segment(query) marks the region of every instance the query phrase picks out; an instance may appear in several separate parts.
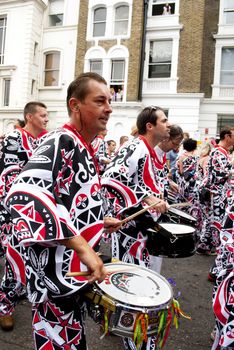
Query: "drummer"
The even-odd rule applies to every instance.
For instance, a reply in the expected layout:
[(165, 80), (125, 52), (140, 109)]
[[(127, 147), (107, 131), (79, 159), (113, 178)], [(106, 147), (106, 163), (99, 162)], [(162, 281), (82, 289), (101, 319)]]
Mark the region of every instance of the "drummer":
[(169, 171), (166, 157), (166, 153), (172, 150), (177, 150), (180, 146), (183, 140), (183, 131), (181, 127), (177, 125), (170, 125), (170, 136), (166, 139), (157, 144), (155, 148), (156, 156), (157, 178), (158, 184), (162, 194), (163, 192), (164, 199), (168, 199), (168, 194), (169, 188), (173, 192), (178, 192), (178, 186), (173, 180), (169, 178)]
[[(103, 218), (102, 199), (99, 180), (93, 157), (93, 150), (90, 143), (100, 131), (105, 130), (111, 111), (111, 96), (105, 80), (96, 73), (83, 73), (68, 86), (67, 105), (70, 121), (62, 127), (48, 134), (45, 140), (34, 154), (11, 188), (6, 203), (11, 210), (11, 214), (15, 225), (13, 234), (15, 242), (20, 242), (24, 252), (23, 258), (26, 268), (27, 288), (29, 299), (32, 303), (33, 323), (34, 349), (73, 349), (86, 350), (86, 343), (82, 312), (83, 306), (79, 297), (80, 289), (88, 282), (84, 277), (80, 278), (66, 277), (67, 271), (90, 270), (89, 282), (101, 281), (105, 278), (106, 273), (103, 263), (93, 249), (98, 243), (103, 231), (103, 227), (109, 230), (118, 227), (118, 220), (111, 218)], [(15, 270), (20, 271), (21, 266), (17, 266)]]
[[(173, 180), (169, 178), (169, 170), (167, 164), (166, 153), (172, 150), (177, 150), (181, 144), (183, 139), (183, 131), (181, 127), (177, 125), (170, 125), (170, 135), (168, 139), (163, 140), (157, 144), (155, 148), (156, 156), (156, 166), (157, 170), (156, 175), (156, 181), (162, 194), (164, 199), (168, 201), (168, 196), (169, 192), (177, 194), (178, 190), (178, 186)], [(161, 272), (162, 258), (154, 256), (150, 256), (151, 265), (151, 269), (159, 273)]]
[[(144, 108), (137, 117), (138, 136), (130, 142), (123, 146), (107, 168), (102, 178), (102, 185), (107, 189), (109, 198), (115, 209), (115, 214), (123, 212), (128, 208), (134, 207), (136, 212), (145, 206), (154, 204), (151, 213), (155, 220), (159, 219), (160, 214), (166, 211), (168, 206), (167, 202), (162, 199), (162, 195), (157, 182), (157, 169), (156, 165), (157, 157), (154, 149), (157, 144), (162, 141), (169, 138), (170, 126), (167, 118), (162, 108), (153, 106)], [(146, 223), (142, 221), (142, 225), (137, 225), (136, 220), (131, 220), (122, 228), (111, 235), (112, 243), (112, 256), (124, 262), (150, 267), (150, 257), (146, 245), (147, 238)], [(136, 349), (133, 341), (129, 338), (124, 338), (125, 349)], [(149, 338), (146, 348), (155, 349), (155, 339)], [(146, 345), (145, 343), (142, 350)]]

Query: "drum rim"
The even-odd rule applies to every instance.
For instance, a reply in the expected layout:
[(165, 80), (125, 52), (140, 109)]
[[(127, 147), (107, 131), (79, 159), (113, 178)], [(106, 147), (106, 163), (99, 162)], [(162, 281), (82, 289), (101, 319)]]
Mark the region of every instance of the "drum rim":
[[(179, 209), (175, 208), (170, 208), (169, 207), (168, 212), (173, 214), (177, 214), (184, 218), (185, 219), (192, 220), (190, 221), (196, 222), (197, 220), (191, 215)], [(180, 213), (186, 214), (184, 215), (186, 216), (181, 215)]]
[(166, 278), (154, 271), (146, 267), (134, 264), (123, 262), (119, 261), (121, 262), (109, 263), (104, 264), (104, 267), (112, 266), (114, 265), (118, 266), (122, 265), (127, 266), (131, 266), (135, 268), (139, 268), (149, 273), (149, 272), (161, 279), (168, 287), (170, 291), (170, 299), (165, 302), (161, 304), (154, 306), (150, 305), (148, 306), (146, 305), (142, 306), (134, 304), (128, 301), (129, 302), (124, 302), (121, 300), (116, 299), (112, 296), (102, 289), (99, 283), (94, 282), (95, 287), (99, 290), (101, 291), (101, 293), (110, 298), (116, 303), (116, 306), (120, 306), (125, 307), (123, 306), (129, 307), (136, 308), (136, 310), (140, 309), (141, 310), (149, 310), (156, 309), (154, 310), (166, 309), (169, 307), (173, 299), (173, 289), (171, 285)]

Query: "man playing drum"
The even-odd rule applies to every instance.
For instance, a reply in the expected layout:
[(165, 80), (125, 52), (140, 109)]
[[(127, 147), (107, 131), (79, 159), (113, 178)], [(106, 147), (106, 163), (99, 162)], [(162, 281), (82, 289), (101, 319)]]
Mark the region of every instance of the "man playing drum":
[[(34, 349), (73, 349), (86, 350), (86, 344), (84, 328), (82, 318), (82, 305), (79, 295), (80, 289), (88, 282), (101, 281), (105, 278), (106, 272), (102, 261), (92, 248), (98, 245), (104, 227), (111, 229), (119, 221), (113, 218), (103, 218), (102, 199), (99, 179), (93, 156), (93, 150), (90, 144), (95, 137), (100, 131), (105, 130), (111, 111), (111, 96), (105, 80), (96, 73), (83, 73), (68, 86), (67, 101), (67, 106), (70, 122), (49, 134), (34, 154), (12, 187), (5, 204), (11, 209), (11, 214), (15, 225), (13, 233), (22, 246), (24, 252), (23, 256), (26, 269), (26, 280), (29, 299), (33, 305), (33, 323)], [(90, 271), (90, 277), (65, 277), (68, 271), (88, 270)]]
[[(157, 182), (156, 154), (154, 148), (159, 142), (169, 137), (170, 126), (167, 118), (163, 110), (158, 107), (147, 107), (142, 110), (137, 119), (137, 125), (139, 136), (135, 138), (132, 142), (123, 145), (114, 159), (107, 169), (102, 178), (102, 184), (108, 190), (109, 198), (115, 209), (116, 214), (128, 208), (135, 207), (136, 211), (145, 206), (154, 204), (152, 214), (156, 219), (167, 210), (167, 203), (161, 199), (162, 195)], [(133, 263), (147, 267), (150, 267), (150, 257), (146, 247), (147, 235), (144, 230), (145, 222), (142, 222), (142, 225), (138, 225), (135, 220), (131, 220), (122, 228), (111, 235), (112, 243), (112, 256), (124, 262)], [(135, 349), (135, 346), (130, 338), (124, 338), (124, 344), (126, 349)], [(152, 350), (155, 349), (155, 342), (153, 338), (149, 338), (147, 343)]]

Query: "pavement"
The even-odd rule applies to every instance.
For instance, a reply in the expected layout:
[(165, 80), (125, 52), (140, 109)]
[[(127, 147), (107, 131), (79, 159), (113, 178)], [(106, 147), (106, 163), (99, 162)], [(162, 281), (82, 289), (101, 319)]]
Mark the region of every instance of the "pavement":
[[(182, 310), (192, 317), (192, 321), (181, 318), (178, 330), (172, 329), (171, 331), (164, 350), (210, 350), (212, 345), (210, 334), (214, 325), (214, 318), (212, 312), (212, 304), (211, 302), (213, 285), (207, 279), (208, 271), (214, 260), (214, 256), (205, 256), (195, 255), (188, 258), (172, 259), (164, 258), (163, 261), (161, 274), (166, 278), (170, 278), (175, 281), (174, 296), (179, 295), (179, 300)], [(0, 329), (0, 350), (33, 350), (31, 331), (31, 308), (29, 303), (24, 299), (16, 308), (14, 315), (15, 321), (15, 328), (11, 331), (5, 332)], [(123, 349), (121, 338), (114, 336), (107, 336), (100, 340), (99, 326), (95, 324), (92, 319), (88, 318), (87, 323), (87, 338), (89, 350), (96, 350), (100, 349), (105, 350), (118, 350)], [(2, 262), (0, 265), (0, 274), (2, 274), (3, 268)]]

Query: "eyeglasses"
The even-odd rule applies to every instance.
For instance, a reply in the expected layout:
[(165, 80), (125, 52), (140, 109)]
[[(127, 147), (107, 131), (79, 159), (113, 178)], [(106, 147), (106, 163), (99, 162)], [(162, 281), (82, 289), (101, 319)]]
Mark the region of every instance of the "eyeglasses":
[(177, 140), (177, 142), (172, 140), (169, 140), (173, 146), (177, 147), (181, 146), (183, 142), (181, 141), (178, 142)]

